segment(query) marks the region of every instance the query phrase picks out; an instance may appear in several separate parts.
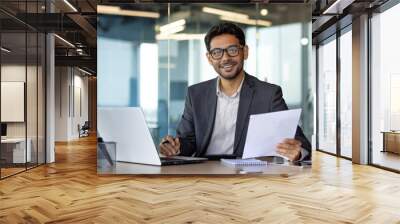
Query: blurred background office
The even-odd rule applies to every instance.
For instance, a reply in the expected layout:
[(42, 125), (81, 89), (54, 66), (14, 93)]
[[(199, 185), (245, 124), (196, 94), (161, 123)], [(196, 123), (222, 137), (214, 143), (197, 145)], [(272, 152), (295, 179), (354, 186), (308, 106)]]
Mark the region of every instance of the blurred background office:
[(311, 5), (269, 4), (250, 3), (250, 4), (117, 4), (98, 5), (98, 106), (139, 106), (143, 108), (148, 125), (156, 142), (167, 134), (175, 135), (175, 130), (183, 111), (187, 87), (194, 84), (217, 77), (216, 73), (207, 61), (204, 37), (210, 27), (224, 21), (236, 22), (246, 33), (246, 42), (250, 49), (249, 57), (245, 64), (245, 70), (258, 78), (281, 86), (285, 100), (289, 108), (303, 108), (301, 124), (308, 138), (312, 139), (314, 109), (313, 105), (315, 89), (311, 72)]

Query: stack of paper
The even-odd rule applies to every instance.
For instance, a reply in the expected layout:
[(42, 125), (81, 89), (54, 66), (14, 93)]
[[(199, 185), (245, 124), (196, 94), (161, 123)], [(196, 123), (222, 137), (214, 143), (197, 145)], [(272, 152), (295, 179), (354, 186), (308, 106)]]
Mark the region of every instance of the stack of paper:
[(269, 156), (277, 156), (289, 159), (281, 155), (276, 152), (277, 145), (287, 138), (294, 138), (301, 113), (301, 109), (294, 109), (292, 110), (288, 110), (276, 112), (266, 113), (262, 114), (250, 115), (250, 119), (243, 154), (242, 159)]
[(230, 166), (263, 166), (267, 165), (267, 162), (265, 161), (254, 159), (221, 159), (222, 164)]

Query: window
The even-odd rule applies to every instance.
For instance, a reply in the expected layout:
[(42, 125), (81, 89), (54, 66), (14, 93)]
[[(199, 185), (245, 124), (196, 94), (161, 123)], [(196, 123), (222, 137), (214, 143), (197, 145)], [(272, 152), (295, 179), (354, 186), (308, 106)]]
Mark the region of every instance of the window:
[(344, 156), (350, 158), (352, 157), (352, 34), (351, 29), (340, 36), (340, 123), (340, 141), (341, 145), (340, 148), (341, 156)]
[(381, 13), (374, 15), (371, 20), (372, 26), (372, 62), (371, 85), (372, 92), (371, 99), (371, 115), (372, 159), (372, 163), (378, 165), (398, 170), (400, 170), (400, 108), (399, 104), (400, 88), (400, 64), (398, 60), (398, 54), (400, 51), (400, 30), (396, 28), (400, 19), (400, 6), (399, 4)]
[(336, 154), (337, 143), (336, 138), (337, 129), (336, 128), (336, 81), (336, 38), (332, 40), (324, 44), (319, 46), (318, 51), (318, 112), (318, 149), (328, 152)]

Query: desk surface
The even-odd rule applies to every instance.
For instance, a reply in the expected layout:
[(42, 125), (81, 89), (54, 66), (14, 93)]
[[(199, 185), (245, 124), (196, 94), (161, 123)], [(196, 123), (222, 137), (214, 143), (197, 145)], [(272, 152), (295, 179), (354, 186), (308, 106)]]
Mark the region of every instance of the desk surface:
[(175, 165), (167, 166), (156, 166), (122, 162), (117, 162), (115, 167), (103, 168), (98, 167), (96, 172), (100, 175), (149, 175), (240, 175), (244, 174), (257, 175), (268, 175), (289, 176), (303, 172), (311, 169), (299, 166), (293, 166), (286, 164), (268, 164), (267, 166), (263, 166), (229, 167), (223, 164), (219, 161), (205, 161), (207, 162), (196, 164)]
[(400, 134), (400, 131), (396, 131), (398, 130), (394, 131), (381, 131), (381, 133), (386, 134)]

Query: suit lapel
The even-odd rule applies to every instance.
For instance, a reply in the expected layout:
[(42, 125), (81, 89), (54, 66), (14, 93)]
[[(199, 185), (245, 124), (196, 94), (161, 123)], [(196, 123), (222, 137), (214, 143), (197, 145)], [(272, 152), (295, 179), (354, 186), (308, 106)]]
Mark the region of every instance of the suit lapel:
[(204, 105), (206, 105), (203, 112), (205, 114), (209, 114), (207, 122), (207, 125), (204, 138), (203, 137), (203, 141), (201, 145), (201, 150), (200, 154), (202, 155), (206, 150), (210, 140), (213, 129), (215, 119), (217, 102), (216, 88), (217, 82), (217, 77), (212, 83), (208, 89), (206, 96), (204, 99), (205, 101)]
[(240, 94), (239, 106), (238, 111), (237, 117), (235, 134), (234, 143), (234, 153), (236, 153), (238, 149), (238, 145), (247, 121), (249, 110), (253, 96), (254, 92), (254, 90), (252, 87), (252, 83), (250, 79), (249, 81), (249, 75), (246, 73), (245, 77)]

